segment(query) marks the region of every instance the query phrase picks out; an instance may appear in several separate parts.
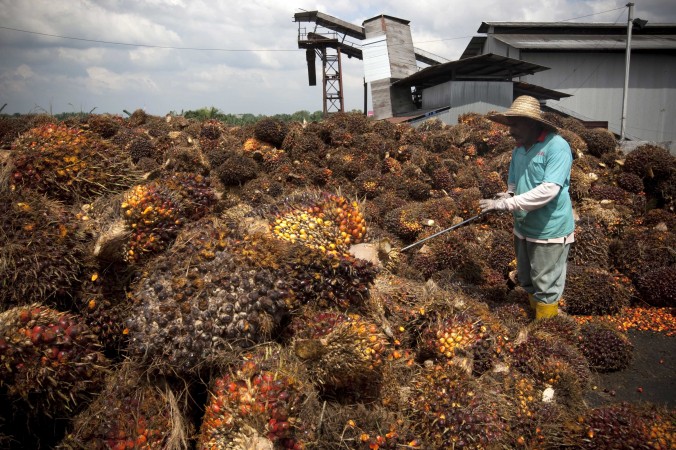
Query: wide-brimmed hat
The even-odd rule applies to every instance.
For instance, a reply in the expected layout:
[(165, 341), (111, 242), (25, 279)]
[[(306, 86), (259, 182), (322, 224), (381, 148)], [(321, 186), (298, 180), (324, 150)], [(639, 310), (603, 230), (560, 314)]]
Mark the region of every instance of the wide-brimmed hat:
[(539, 123), (545, 128), (554, 131), (558, 128), (555, 125), (545, 119), (541, 110), (539, 101), (531, 96), (523, 95), (516, 98), (508, 110), (500, 113), (490, 114), (486, 118), (495, 122), (508, 126), (512, 124), (511, 119), (518, 117), (528, 118)]

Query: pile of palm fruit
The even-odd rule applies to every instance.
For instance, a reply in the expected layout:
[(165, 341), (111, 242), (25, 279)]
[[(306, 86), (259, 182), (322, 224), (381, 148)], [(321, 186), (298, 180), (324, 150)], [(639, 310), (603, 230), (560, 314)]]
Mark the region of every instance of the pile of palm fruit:
[(622, 371), (631, 365), (636, 351), (627, 330), (637, 329), (676, 335), (676, 237), (675, 230), (676, 158), (659, 146), (645, 143), (625, 155), (607, 130), (589, 129), (573, 118), (548, 114), (573, 151), (571, 194), (576, 212), (576, 241), (571, 251), (562, 316), (534, 322), (526, 293), (515, 283), (510, 214), (489, 215), (404, 252), (400, 249), (478, 214), (478, 201), (504, 191), (513, 140), (506, 129), (478, 114), (463, 114), (453, 126), (431, 119), (417, 127), (372, 120), (354, 113), (337, 113), (318, 123), (285, 123), (271, 117), (241, 128), (178, 116), (154, 117), (139, 109), (128, 117), (92, 114), (59, 122), (46, 114), (0, 118), (0, 438), (2, 448), (113, 449), (373, 449), (616, 448), (667, 449), (676, 447), (676, 412), (671, 404), (612, 402), (590, 407), (585, 397), (594, 387), (595, 374)]

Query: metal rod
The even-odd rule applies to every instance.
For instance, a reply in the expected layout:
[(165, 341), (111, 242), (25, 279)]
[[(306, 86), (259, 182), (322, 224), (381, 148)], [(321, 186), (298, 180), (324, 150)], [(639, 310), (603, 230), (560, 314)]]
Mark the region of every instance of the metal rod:
[(629, 8), (628, 13), (627, 37), (626, 42), (626, 53), (625, 72), (623, 96), (623, 103), (621, 117), (621, 128), (620, 139), (621, 141), (625, 139), (626, 118), (627, 113), (628, 93), (628, 87), (630, 67), (631, 42), (633, 22), (633, 11), (634, 3), (630, 3), (625, 4)]
[(481, 213), (477, 215), (467, 219), (455, 225), (440, 231), (434, 234), (412, 244), (401, 249), (402, 252), (427, 241), (428, 240), (438, 236), (442, 234), (457, 228), (470, 222), (475, 220), (483, 215)]

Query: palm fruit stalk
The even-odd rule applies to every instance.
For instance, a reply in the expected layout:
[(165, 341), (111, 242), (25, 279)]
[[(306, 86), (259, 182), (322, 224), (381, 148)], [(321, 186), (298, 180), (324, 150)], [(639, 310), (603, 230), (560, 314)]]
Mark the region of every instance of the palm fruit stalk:
[(265, 448), (304, 449), (307, 438), (307, 425), (302, 417), (302, 409), (311, 389), (310, 384), (303, 380), (303, 372), (285, 352), (275, 345), (258, 348), (255, 353), (244, 355), (242, 359), (233, 365), (228, 373), (218, 377), (213, 381), (198, 438), (197, 449), (206, 450), (215, 448), (222, 449)]
[(34, 413), (52, 416), (70, 413), (81, 403), (89, 399), (101, 386), (110, 362), (102, 353), (97, 337), (74, 315), (58, 311), (36, 303), (29, 305), (12, 308), (0, 314), (0, 384), (5, 386), (10, 396), (23, 400)]
[(132, 286), (133, 308), (127, 325), (130, 339), (130, 353), (162, 371), (185, 373), (199, 370), (200, 366), (213, 364), (223, 355), (235, 348), (248, 347), (271, 338), (278, 328), (287, 310), (286, 303), (290, 295), (285, 271), (280, 268), (279, 255), (282, 247), (277, 240), (253, 236), (246, 239), (238, 238), (230, 228), (213, 218), (205, 218), (186, 227), (181, 233), (169, 254), (161, 255), (146, 269), (145, 275)]
[(13, 305), (36, 301), (46, 301), (67, 304), (78, 282), (81, 257), (78, 234), (78, 226), (73, 216), (59, 203), (50, 200), (39, 194), (28, 192), (10, 192), (0, 189), (0, 203), (5, 211), (0, 215), (0, 277), (3, 281), (3, 286), (0, 290), (0, 311)]
[(93, 402), (73, 419), (71, 428), (60, 444), (56, 448), (60, 450), (136, 450), (183, 449), (188, 448), (188, 439), (192, 431), (186, 414), (185, 401), (173, 386), (166, 379), (156, 378), (151, 381), (130, 361), (125, 361), (117, 371), (106, 379), (105, 388)]
[(345, 388), (355, 389), (366, 384), (378, 384), (384, 360), (386, 359), (389, 345), (387, 339), (376, 324), (357, 314), (346, 314), (327, 311), (293, 319), (301, 322), (291, 326), (296, 330), (292, 345), (297, 356), (303, 360), (316, 383), (326, 390)]
[(139, 180), (140, 174), (134, 170), (130, 157), (123, 150), (113, 145), (96, 134), (89, 131), (56, 124), (47, 124), (30, 130), (22, 135), (12, 144), (10, 189), (31, 189), (70, 204), (81, 200), (88, 201), (107, 193), (123, 191)]

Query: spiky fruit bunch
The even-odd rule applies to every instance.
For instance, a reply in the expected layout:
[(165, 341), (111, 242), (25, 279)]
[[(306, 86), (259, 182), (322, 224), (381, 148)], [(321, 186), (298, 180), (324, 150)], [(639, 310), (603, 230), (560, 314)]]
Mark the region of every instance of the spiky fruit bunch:
[(639, 228), (628, 231), (621, 239), (612, 240), (610, 247), (610, 253), (612, 266), (636, 282), (642, 275), (660, 267), (669, 266), (676, 263), (676, 256), (671, 252), (664, 251), (665, 248), (674, 248), (676, 244), (676, 234), (670, 231), (662, 231), (658, 229), (644, 229)]
[(5, 149), (10, 149), (13, 142), (17, 137), (31, 128), (31, 122), (25, 116), (19, 117), (10, 117), (3, 115), (0, 119), (0, 148)]
[(643, 181), (641, 177), (634, 173), (628, 172), (621, 172), (617, 177), (617, 183), (619, 187), (629, 192), (637, 194), (643, 192), (644, 188)]
[(523, 447), (537, 449), (551, 448), (554, 444), (553, 440), (561, 434), (557, 429), (565, 416), (562, 407), (553, 402), (543, 402), (543, 389), (537, 385), (532, 378), (511, 370), (502, 374), (493, 374), (501, 383), (499, 392), (504, 395), (508, 403), (509, 414), (506, 420), (510, 430), (510, 437), (509, 448), (519, 448)]
[(255, 123), (254, 128), (254, 136), (261, 141), (269, 143), (278, 148), (280, 148), (289, 130), (288, 124), (278, 119), (272, 118), (263, 118)]
[(11, 396), (23, 399), (36, 414), (54, 415), (67, 413), (97, 390), (102, 382), (109, 363), (107, 359), (100, 351), (101, 347), (97, 339), (86, 326), (81, 324), (78, 317), (37, 304), (12, 308), (0, 314), (0, 385), (4, 385)]
[(259, 166), (255, 160), (245, 155), (234, 154), (227, 159), (213, 171), (225, 186), (236, 186), (241, 184), (256, 177), (259, 171)]
[(151, 139), (144, 135), (131, 140), (125, 147), (125, 149), (129, 154), (133, 163), (136, 164), (143, 158), (151, 158), (156, 157), (156, 150), (154, 145)]
[(475, 317), (465, 312), (455, 312), (457, 313), (444, 314), (431, 320), (421, 331), (419, 347), (423, 357), (432, 357), (441, 362), (450, 360), (457, 355), (465, 356), (472, 355), (474, 349), (478, 349), (482, 347), (490, 348), (492, 340), (487, 327), (480, 318)]
[(424, 220), (421, 209), (418, 204), (408, 203), (403, 206), (385, 212), (383, 222), (385, 229), (400, 238), (407, 241), (414, 240), (423, 229)]
[(608, 185), (600, 183), (596, 183), (590, 188), (589, 195), (592, 198), (600, 201), (609, 200), (621, 205), (627, 205), (631, 204), (631, 197), (629, 193), (620, 187)]
[(550, 385), (559, 390), (563, 391), (570, 390), (572, 394), (579, 394), (580, 389), (584, 389), (589, 383), (591, 376), (587, 362), (585, 358), (576, 346), (567, 343), (563, 340), (550, 334), (539, 331), (532, 331), (517, 339), (509, 351), (513, 366), (519, 371), (533, 378), (539, 387)]
[(421, 439), (416, 437), (413, 431), (411, 422), (401, 411), (397, 412), (389, 411), (378, 405), (360, 403), (356, 405), (327, 404), (323, 417), (322, 432), (324, 448), (334, 450), (349, 448), (357, 450), (392, 450), (404, 448), (415, 449), (425, 448)]
[(258, 236), (251, 237), (246, 240), (235, 238), (229, 229), (214, 219), (205, 219), (190, 225), (179, 235), (171, 253), (158, 257), (146, 271), (146, 276), (134, 285), (132, 291), (135, 304), (128, 323), (131, 353), (149, 364), (155, 364), (160, 372), (169, 371), (189, 373), (218, 362), (220, 357), (233, 347), (247, 347), (270, 338), (280, 323), (286, 311), (286, 302), (291, 294), (287, 279), (288, 273), (281, 266), (283, 246), (276, 241)]
[(581, 266), (596, 266), (604, 269), (608, 269), (610, 265), (609, 252), (610, 243), (606, 236), (605, 232), (599, 224), (589, 217), (582, 217), (576, 222), (575, 240), (570, 249), (569, 256), (569, 260), (576, 265)]
[(118, 116), (114, 116), (106, 114), (90, 114), (87, 119), (87, 125), (91, 131), (96, 133), (105, 139), (109, 139), (115, 135), (121, 127), (122, 118)]
[(388, 343), (384, 335), (376, 324), (359, 315), (325, 312), (299, 319), (306, 327), (295, 325), (296, 332), (293, 343), (295, 354), (305, 362), (313, 378), (318, 384), (327, 389), (346, 388), (361, 386), (366, 382), (377, 382), (388, 347)]
[(571, 171), (570, 195), (572, 199), (576, 201), (580, 201), (589, 195), (589, 192), (594, 181), (598, 176), (592, 172), (591, 172), (580, 162), (583, 158), (574, 159)]
[(74, 418), (72, 428), (57, 448), (61, 450), (124, 450), (128, 449), (147, 450), (166, 448), (174, 438), (172, 445), (185, 445), (190, 429), (185, 413), (180, 406), (181, 401), (164, 379), (154, 379), (151, 385), (142, 373), (126, 361), (120, 369), (106, 380), (103, 392), (84, 410)]
[(629, 153), (625, 159), (623, 167), (624, 171), (638, 175), (644, 180), (665, 179), (675, 170), (676, 162), (676, 157), (670, 154), (668, 150), (658, 146), (650, 144), (645, 144), (638, 147)]
[(311, 386), (302, 379), (301, 374), (289, 359), (273, 348), (270, 354), (261, 356), (261, 352), (255, 355), (246, 355), (244, 360), (232, 367), (231, 372), (216, 378), (213, 383), (200, 430), (197, 446), (199, 450), (249, 448), (236, 445), (237, 441), (259, 435), (259, 440), (266, 439), (274, 448), (295, 449), (304, 449), (305, 424), (299, 415)]
[(633, 345), (626, 334), (604, 323), (598, 322), (589, 322), (582, 325), (578, 345), (588, 362), (591, 369), (600, 372), (608, 372), (626, 369), (632, 360)]
[(212, 140), (216, 140), (220, 138), (223, 132), (223, 124), (219, 121), (214, 119), (210, 119), (203, 122), (199, 134), (200, 140), (203, 139)]
[(82, 256), (78, 250), (77, 224), (72, 214), (66, 211), (62, 204), (50, 201), (41, 195), (29, 192), (10, 192), (0, 189), (0, 202), (3, 206), (3, 212), (0, 216), (0, 279), (4, 280), (0, 294), (0, 310), (7, 309), (10, 305), (38, 301), (54, 301), (71, 296), (70, 290), (77, 285), (79, 274), (79, 261)]
[(640, 276), (637, 281), (636, 284), (643, 300), (647, 303), (652, 306), (673, 308), (676, 304), (676, 266), (665, 266), (654, 269)]
[(106, 193), (121, 191), (134, 184), (138, 179), (139, 174), (133, 169), (131, 161), (125, 152), (97, 135), (89, 131), (53, 124), (49, 124), (29, 130), (14, 142), (11, 157), (11, 169), (10, 188), (14, 189), (29, 188), (45, 194), (49, 197), (71, 203), (81, 200), (89, 201)]
[(344, 196), (324, 192), (316, 194), (306, 194), (287, 200), (285, 204), (277, 206), (278, 211), (275, 216), (274, 222), (270, 224), (271, 231), (276, 238), (294, 243), (298, 242), (310, 248), (317, 249), (328, 255), (347, 255), (351, 245), (363, 242), (366, 234), (366, 224), (358, 202), (347, 200)]
[(567, 313), (575, 315), (596, 315), (617, 314), (625, 307), (629, 305), (630, 293), (623, 284), (619, 282), (617, 278), (604, 269), (592, 266), (583, 266), (569, 265), (567, 272), (567, 278), (563, 296)]
[(653, 449), (664, 450), (673, 448), (676, 443), (676, 430), (673, 412), (664, 411), (654, 405), (636, 405), (623, 402), (599, 407), (591, 409), (578, 418), (578, 422), (571, 425), (570, 441), (576, 448), (601, 450), (618, 448), (619, 443), (623, 448), (638, 449)]
[(505, 425), (501, 418), (504, 413), (504, 405), (500, 404), (500, 399), (482, 390), (482, 386), (463, 370), (455, 366), (437, 366), (422, 371), (413, 381), (413, 393), (410, 398), (410, 411), (416, 432), (421, 435), (430, 448), (450, 448), (481, 449), (498, 447), (504, 437)]
[(666, 226), (668, 230), (672, 230), (676, 229), (676, 214), (668, 210), (664, 209), (651, 209), (645, 213), (643, 220), (643, 225), (650, 227), (656, 227), (662, 223)]
[(579, 344), (580, 336), (580, 326), (576, 320), (570, 316), (562, 314), (560, 314), (545, 321), (538, 320), (531, 323), (528, 328), (530, 332), (542, 332), (547, 333), (561, 339), (567, 343), (574, 346)]
[(578, 134), (584, 140), (587, 145), (589, 153), (597, 157), (599, 157), (607, 153), (614, 152), (617, 146), (617, 141), (612, 133), (605, 129), (600, 128), (586, 129)]
[(368, 199), (372, 199), (379, 195), (383, 188), (380, 179), (380, 172), (375, 170), (366, 170), (362, 172), (355, 178), (354, 183), (357, 189), (357, 193), (360, 197), (364, 197)]
[(198, 219), (207, 213), (209, 209), (215, 202), (215, 196), (209, 185), (209, 179), (198, 174), (183, 172), (178, 172), (163, 178), (159, 179), (144, 185), (137, 185), (127, 192), (121, 205), (124, 221), (131, 232), (126, 251), (126, 257), (131, 262), (139, 262), (151, 255), (161, 252), (171, 243), (182, 226), (186, 221)]
[(573, 154), (573, 158), (578, 158), (582, 156), (588, 149), (587, 144), (579, 135), (572, 131), (564, 129), (558, 130), (558, 134), (567, 141), (570, 147)]

